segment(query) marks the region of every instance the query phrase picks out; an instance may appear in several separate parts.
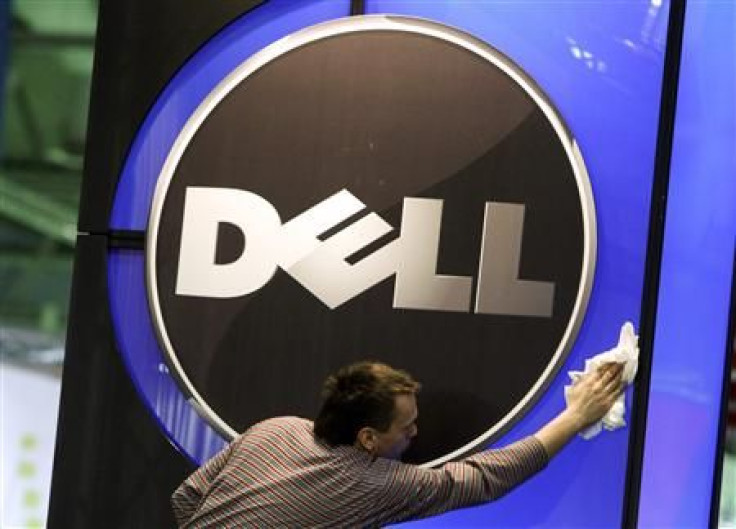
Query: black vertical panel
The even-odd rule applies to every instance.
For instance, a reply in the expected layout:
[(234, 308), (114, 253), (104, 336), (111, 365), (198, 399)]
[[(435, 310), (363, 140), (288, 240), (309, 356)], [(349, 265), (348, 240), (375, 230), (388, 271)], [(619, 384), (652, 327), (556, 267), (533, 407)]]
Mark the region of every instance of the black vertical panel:
[(108, 222), (118, 177), (131, 142), (146, 114), (163, 88), (188, 58), (192, 55), (210, 38), (230, 22), (264, 2), (260, 0), (127, 0), (101, 0), (95, 54), (94, 71), (91, 94), (87, 152), (79, 218), (79, 228), (81, 232), (104, 233), (108, 230)]
[(118, 177), (134, 135), (161, 90), (184, 62), (227, 23), (264, 2), (249, 0), (210, 0), (206, 3), (196, 0), (101, 0), (100, 9), (81, 206), (75, 266), (48, 524), (50, 528), (163, 528), (175, 525), (168, 500), (173, 489), (192, 469), (188, 461), (171, 446), (137, 395), (118, 352), (113, 337), (107, 294), (106, 260), (108, 245), (117, 243), (108, 236), (108, 221)]
[(169, 506), (169, 494), (192, 469), (184, 458), (171, 446), (139, 399), (115, 348), (107, 299), (106, 259), (108, 242), (105, 236), (80, 236), (77, 243), (66, 357), (64, 367), (59, 422), (48, 524), (52, 528), (161, 528), (174, 526), (173, 515)]
[(636, 527), (639, 508), (649, 393), (651, 380), (652, 360), (664, 236), (666, 205), (674, 132), (680, 65), (686, 6), (686, 0), (673, 0), (670, 7), (664, 68), (662, 84), (656, 153), (649, 225), (647, 254), (639, 331), (640, 336), (639, 345), (640, 350), (639, 365), (633, 404), (625, 489), (625, 500), (622, 527)]

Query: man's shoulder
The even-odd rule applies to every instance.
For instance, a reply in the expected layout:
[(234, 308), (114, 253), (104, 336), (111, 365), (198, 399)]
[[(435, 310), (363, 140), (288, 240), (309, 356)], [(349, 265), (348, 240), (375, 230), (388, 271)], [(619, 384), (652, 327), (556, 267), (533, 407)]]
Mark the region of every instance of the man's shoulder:
[(311, 435), (313, 431), (313, 421), (299, 417), (291, 416), (269, 418), (257, 423), (247, 430), (244, 435), (271, 433), (276, 434), (291, 434), (302, 435), (307, 434)]

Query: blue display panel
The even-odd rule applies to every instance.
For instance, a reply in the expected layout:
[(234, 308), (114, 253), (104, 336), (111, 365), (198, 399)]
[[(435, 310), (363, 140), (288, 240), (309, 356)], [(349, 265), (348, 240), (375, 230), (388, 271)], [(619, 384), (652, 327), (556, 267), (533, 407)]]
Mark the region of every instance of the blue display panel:
[(729, 360), (727, 330), (733, 271), (736, 229), (736, 6), (733, 2), (704, 1), (687, 4), (667, 208), (645, 444), (639, 514), (639, 528), (682, 527), (708, 527), (717, 456), (716, 452), (724, 367)]
[[(501, 446), (534, 432), (562, 409), (566, 371), (581, 368), (586, 358), (615, 345), (621, 324), (628, 319), (637, 324), (642, 296), (668, 8), (668, 2), (633, 2), (609, 4), (595, 1), (534, 3), (448, 2), (366, 2), (367, 13), (396, 13), (424, 17), (468, 31), (505, 53), (531, 75), (560, 111), (582, 151), (590, 175), (598, 217), (598, 259), (592, 295), (580, 334), (566, 364), (535, 407), (500, 441)], [(111, 229), (140, 231), (146, 228), (155, 180), (176, 136), (197, 105), (234, 66), (272, 42), (303, 27), (348, 14), (348, 2), (323, 1), (319, 2), (271, 1), (236, 22), (207, 44), (178, 74), (155, 105), (134, 144), (120, 182), (110, 225)], [(572, 527), (613, 527), (621, 525), (629, 430), (623, 429), (586, 442), (577, 439), (541, 474), (501, 501), (419, 522), (427, 526)], [(143, 276), (144, 257), (141, 251), (113, 250), (109, 258), (110, 298), (118, 343), (137, 387), (174, 442), (199, 463), (216, 452), (224, 443), (196, 413), (169, 375), (154, 335), (148, 311)]]
[[(614, 345), (620, 324), (627, 319), (638, 322), (642, 294), (662, 76), (669, 4), (665, 2), (497, 2), (409, 1), (366, 1), (367, 13), (394, 13), (424, 17), (464, 29), (504, 52), (533, 77), (558, 108), (580, 146), (589, 172), (597, 209), (599, 253), (592, 295), (583, 328), (565, 366), (536, 407), (497, 444), (504, 445), (536, 430), (563, 408), (562, 390), (567, 380), (566, 371), (579, 368), (587, 357)], [(629, 437), (628, 429), (606, 434), (589, 442), (576, 440), (538, 476), (500, 501), (415, 523), (426, 526), (565, 527), (621, 527)]]

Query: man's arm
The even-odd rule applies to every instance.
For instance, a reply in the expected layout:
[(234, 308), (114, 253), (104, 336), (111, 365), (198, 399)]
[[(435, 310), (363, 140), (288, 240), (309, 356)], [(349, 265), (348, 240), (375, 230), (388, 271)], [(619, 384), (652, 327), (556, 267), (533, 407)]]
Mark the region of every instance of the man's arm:
[(459, 461), (446, 464), (437, 469), (426, 469), (404, 466), (405, 477), (396, 481), (408, 485), (404, 491), (404, 517), (400, 516), (392, 521), (441, 513), (453, 509), (499, 498), (546, 466), (547, 462), (580, 431), (603, 417), (612, 405), (622, 388), (621, 374), (622, 368), (617, 364), (607, 364), (584, 378), (570, 390), (567, 408), (533, 435), (502, 449), (485, 451)]

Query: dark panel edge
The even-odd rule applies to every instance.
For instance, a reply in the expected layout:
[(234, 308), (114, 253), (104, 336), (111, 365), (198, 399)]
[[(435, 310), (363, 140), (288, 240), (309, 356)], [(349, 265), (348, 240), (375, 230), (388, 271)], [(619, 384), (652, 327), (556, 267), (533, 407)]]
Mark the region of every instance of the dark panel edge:
[(350, 16), (363, 15), (365, 14), (365, 0), (350, 0)]
[(142, 250), (145, 248), (145, 238), (146, 234), (144, 231), (126, 230), (111, 230), (108, 235), (108, 248), (120, 248)]
[[(86, 141), (81, 184), (77, 225), (80, 232), (94, 231), (97, 216), (88, 204), (92, 205), (92, 197), (99, 196), (99, 186), (95, 186), (93, 182), (95, 177), (93, 167), (92, 157), (89, 153), (96, 150), (97, 135), (93, 134), (96, 130), (98, 117), (104, 114), (103, 110), (107, 102), (104, 96), (104, 84), (102, 80), (105, 69), (106, 48), (101, 37), (105, 33), (106, 19), (105, 13), (108, 8), (109, 2), (104, 0), (99, 0), (98, 6), (96, 30), (94, 40), (93, 64), (88, 104), (88, 114), (85, 135)], [(106, 215), (108, 218), (112, 210), (112, 202), (113, 193), (108, 197), (104, 197), (105, 201), (109, 198)], [(119, 174), (109, 176), (115, 179), (112, 189), (116, 187)]]
[(638, 379), (635, 386), (625, 486), (622, 527), (629, 528), (637, 527), (647, 419), (654, 339), (665, 228), (665, 222), (678, 90), (678, 86), (685, 18), (686, 0), (673, 0), (670, 8), (663, 76), (651, 203), (646, 261), (639, 333), (640, 337), (640, 354)]
[(720, 510), (720, 503), (723, 469), (728, 421), (728, 403), (730, 394), (731, 372), (733, 365), (733, 356), (736, 327), (736, 248), (735, 246), (732, 264), (731, 289), (731, 295), (726, 345), (727, 349), (724, 364), (722, 383), (722, 393), (720, 403), (720, 414), (718, 428), (718, 434), (715, 455), (715, 464), (711, 500), (709, 527), (714, 528), (718, 527)]

